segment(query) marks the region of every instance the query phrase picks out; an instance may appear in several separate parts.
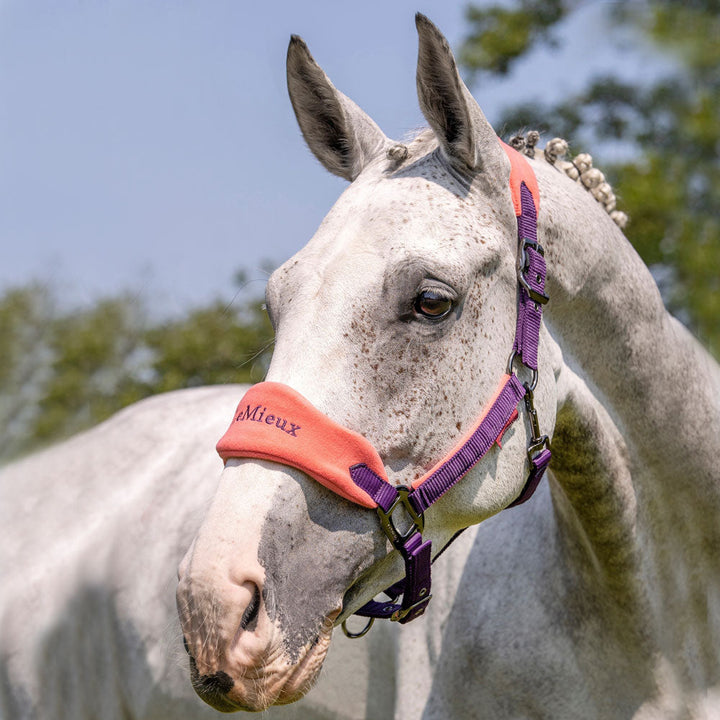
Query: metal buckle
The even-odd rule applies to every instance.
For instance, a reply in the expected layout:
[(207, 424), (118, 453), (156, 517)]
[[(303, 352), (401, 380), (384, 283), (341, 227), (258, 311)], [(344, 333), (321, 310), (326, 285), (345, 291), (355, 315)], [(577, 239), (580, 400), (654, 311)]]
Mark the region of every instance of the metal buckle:
[(532, 288), (525, 279), (521, 271), (518, 271), (518, 282), (526, 292), (532, 301), (540, 305), (543, 305), (549, 302), (550, 297), (541, 292)]
[[(538, 379), (538, 370), (527, 367), (523, 362), (523, 366), (532, 372), (530, 383), (524, 383), (524, 387), (530, 391), (534, 390), (537, 385)], [(510, 354), (506, 371), (506, 374), (510, 375), (513, 374), (513, 365), (516, 358), (521, 354), (514, 350)]]
[(549, 438), (547, 435), (543, 435), (535, 440), (535, 441), (531, 440), (529, 444), (527, 449), (528, 457), (531, 462), (532, 463), (542, 449), (550, 447)]
[(370, 630), (373, 625), (376, 618), (372, 617), (363, 628), (363, 629), (356, 633), (353, 632), (348, 629), (346, 624), (347, 620), (343, 621), (341, 625), (342, 630), (345, 635), (351, 639), (357, 639), (362, 637), (366, 635)]
[(526, 253), (526, 247), (531, 247), (542, 256), (544, 256), (544, 248), (538, 243), (529, 239), (523, 238), (521, 242), (520, 251), (520, 260), (517, 274), (519, 283), (533, 301), (538, 304), (543, 305), (549, 301), (549, 297), (540, 291), (533, 289), (525, 278), (523, 273), (527, 271), (529, 264), (529, 260)]
[[(423, 533), (424, 525), (424, 518), (422, 513), (418, 514), (410, 502), (408, 497), (411, 489), (405, 486), (396, 487), (398, 495), (388, 510), (384, 511), (381, 507), (376, 508), (379, 517), (381, 526), (386, 535), (390, 540), (394, 547), (404, 554), (404, 543), (413, 535), (417, 532)], [(393, 514), (401, 505), (413, 523), (405, 532), (401, 532), (396, 526), (393, 519)]]
[(432, 598), (432, 594), (422, 598), (407, 608), (400, 608), (391, 615), (389, 619), (394, 622), (400, 621), (403, 619), (413, 611), (422, 606), (427, 605)]
[(534, 388), (525, 383), (526, 393), (524, 397), (524, 402), (529, 419), (531, 428), (531, 438), (528, 444), (527, 451), (528, 457), (531, 463), (538, 452), (539, 452), (545, 447), (549, 447), (549, 436), (540, 434), (539, 421), (537, 411), (534, 405)]
[(521, 238), (520, 255), (521, 266), (524, 270), (527, 269), (528, 261), (525, 251), (526, 247), (530, 246), (543, 257), (545, 253), (542, 245), (536, 241), (526, 238)]

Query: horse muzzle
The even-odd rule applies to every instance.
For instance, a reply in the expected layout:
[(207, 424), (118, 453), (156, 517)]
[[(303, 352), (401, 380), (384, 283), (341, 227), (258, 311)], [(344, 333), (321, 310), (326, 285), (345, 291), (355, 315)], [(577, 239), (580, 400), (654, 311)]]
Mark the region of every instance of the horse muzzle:
[(311, 640), (289, 652), (288, 648), (292, 642), (268, 613), (261, 583), (246, 581), (240, 584), (228, 582), (219, 586), (217, 582), (212, 586), (185, 574), (178, 585), (177, 598), (185, 646), (189, 656), (192, 686), (201, 699), (220, 712), (261, 711), (275, 704), (286, 704), (300, 699), (313, 685), (328, 651), (334, 621), (340, 610), (334, 611), (326, 617)]

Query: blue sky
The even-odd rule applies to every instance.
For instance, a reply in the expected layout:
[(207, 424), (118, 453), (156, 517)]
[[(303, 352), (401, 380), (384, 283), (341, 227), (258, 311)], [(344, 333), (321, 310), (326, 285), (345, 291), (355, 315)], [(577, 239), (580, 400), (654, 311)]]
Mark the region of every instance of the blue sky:
[[(431, 17), (457, 49), (465, 33), (464, 2), (417, 0), (346, 2), (339, 1), (141, 0), (0, 0), (0, 290), (35, 279), (54, 287), (71, 303), (82, 303), (125, 288), (146, 296), (161, 312), (174, 313), (217, 296), (232, 295), (234, 271), (244, 267), (262, 291), (263, 260), (279, 264), (306, 243), (345, 183), (323, 170), (306, 149), (298, 131), (285, 88), (285, 55), (290, 33), (302, 35), (334, 84), (360, 104), (389, 136), (399, 137), (424, 123), (417, 106), (414, 81), (417, 43), (413, 17), (417, 9)], [(562, 43), (557, 51), (540, 50), (525, 62), (511, 80), (472, 88), (491, 122), (503, 106), (523, 95), (558, 98), (594, 73), (611, 71), (621, 58), (603, 39), (602, 3), (592, 3), (562, 29)], [(621, 59), (627, 73), (643, 73), (648, 58), (636, 50)]]

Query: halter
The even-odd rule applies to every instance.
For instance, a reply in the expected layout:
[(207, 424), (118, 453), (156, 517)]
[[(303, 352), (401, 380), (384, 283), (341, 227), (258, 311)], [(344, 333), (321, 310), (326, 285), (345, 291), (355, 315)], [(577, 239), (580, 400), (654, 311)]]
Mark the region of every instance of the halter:
[[(368, 439), (332, 421), (292, 388), (281, 383), (265, 382), (253, 386), (242, 399), (228, 430), (218, 443), (217, 450), (222, 459), (237, 458), (265, 459), (297, 468), (342, 497), (365, 508), (376, 509), (382, 529), (405, 561), (405, 578), (384, 591), (392, 599), (387, 602), (369, 601), (354, 614), (371, 619), (360, 633), (350, 633), (343, 622), (343, 629), (349, 637), (362, 637), (378, 617), (406, 623), (423, 614), (431, 598), (431, 540), (423, 541), (424, 511), (446, 493), (497, 443), (499, 447), (504, 433), (518, 417), (517, 404), (523, 399), (532, 435), (527, 448), (530, 470), (525, 486), (510, 508), (524, 503), (535, 491), (551, 458), (548, 435), (541, 435), (533, 394), (537, 381), (537, 357), (542, 307), (549, 299), (544, 293), (546, 270), (543, 249), (537, 240), (538, 187), (534, 173), (524, 157), (500, 141), (511, 162), (510, 188), (518, 226), (518, 308), (515, 338), (505, 374), (473, 429), (436, 465), (409, 486), (392, 486), (387, 478), (383, 461)], [(517, 360), (532, 372), (530, 383), (521, 383), (513, 371)], [(400, 511), (409, 527), (400, 529), (393, 516)]]

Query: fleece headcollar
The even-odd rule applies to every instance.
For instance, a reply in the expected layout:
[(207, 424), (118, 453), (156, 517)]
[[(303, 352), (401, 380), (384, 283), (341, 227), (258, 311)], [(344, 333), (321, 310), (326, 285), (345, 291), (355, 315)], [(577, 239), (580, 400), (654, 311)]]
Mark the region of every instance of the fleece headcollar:
[[(370, 601), (356, 613), (372, 618), (385, 617), (405, 623), (421, 615), (430, 599), (431, 542), (422, 540), (423, 512), (464, 476), (496, 443), (500, 445), (503, 434), (518, 416), (517, 405), (522, 398), (529, 416), (532, 435), (528, 449), (530, 473), (523, 491), (511, 506), (525, 502), (534, 492), (550, 460), (547, 436), (540, 435), (533, 398), (537, 375), (537, 354), (542, 307), (548, 299), (544, 292), (546, 269), (543, 250), (537, 241), (537, 212), (539, 208), (539, 193), (534, 173), (523, 156), (503, 143), (511, 164), (510, 188), (518, 224), (520, 265), (518, 272), (518, 314), (515, 339), (507, 371), (475, 425), (441, 461), (408, 487), (390, 485), (379, 453), (365, 437), (336, 423), (289, 386), (274, 382), (263, 382), (252, 387), (241, 400), (229, 428), (216, 447), (223, 460), (231, 458), (252, 458), (268, 460), (297, 468), (342, 497), (363, 507), (377, 510), (383, 529), (405, 560), (406, 579), (386, 591), (393, 599), (403, 594), (402, 603)], [(393, 513), (401, 505), (412, 520), (411, 528), (400, 532), (393, 520)], [(513, 365), (516, 358), (533, 372), (531, 384), (522, 384), (514, 373)]]

